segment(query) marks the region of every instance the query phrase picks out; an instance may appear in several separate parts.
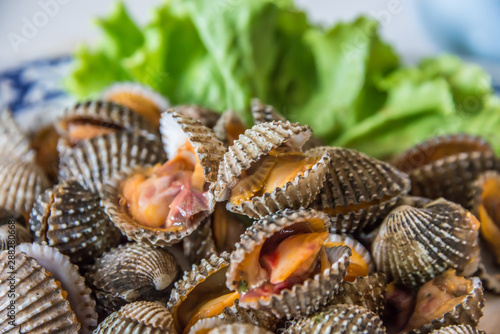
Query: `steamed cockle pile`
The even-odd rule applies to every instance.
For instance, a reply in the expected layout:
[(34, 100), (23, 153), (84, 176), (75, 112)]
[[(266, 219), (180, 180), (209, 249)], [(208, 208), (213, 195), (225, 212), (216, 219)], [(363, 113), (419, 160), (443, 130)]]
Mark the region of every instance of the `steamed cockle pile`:
[(104, 91), (101, 100), (82, 102), (65, 110), (56, 123), (30, 136), (23, 134), (7, 110), (0, 114), (0, 333), (377, 333), (481, 333), (477, 328), (484, 304), (483, 287), (500, 294), (500, 162), (488, 143), (479, 138), (461, 134), (435, 138), (410, 149), (390, 162), (382, 162), (350, 149), (321, 146), (307, 125), (289, 122), (271, 107), (253, 100), (254, 125), (250, 128), (231, 110), (221, 114), (196, 106), (177, 106), (168, 110), (166, 102), (153, 92), (131, 84), (121, 84)]

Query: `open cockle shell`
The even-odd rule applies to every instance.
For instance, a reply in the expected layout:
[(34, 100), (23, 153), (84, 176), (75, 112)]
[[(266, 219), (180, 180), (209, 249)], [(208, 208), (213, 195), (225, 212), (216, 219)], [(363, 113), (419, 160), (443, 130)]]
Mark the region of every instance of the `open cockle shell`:
[(305, 152), (311, 156), (319, 156), (328, 151), (331, 157), (325, 183), (321, 191), (311, 206), (318, 210), (323, 210), (332, 217), (332, 224), (331, 229), (332, 233), (353, 233), (371, 225), (390, 210), (395, 204), (398, 198), (406, 194), (410, 188), (410, 182), (408, 176), (388, 164), (351, 149), (328, 147), (318, 147)]
[[(280, 318), (285, 317), (289, 319), (296, 317), (305, 316), (315, 312), (332, 300), (346, 274), (346, 269), (349, 264), (349, 258), (352, 250), (345, 246), (329, 248), (328, 257), (331, 263), (330, 267), (298, 284), (293, 285), (292, 289), (283, 289), (277, 294), (272, 294), (267, 298), (259, 298), (246, 303), (239, 302), (241, 306), (254, 309), (261, 309)], [(306, 223), (314, 221), (315, 232), (328, 230), (330, 222), (326, 214), (310, 209), (304, 209), (296, 211), (288, 210), (275, 214), (254, 223), (242, 236), (240, 242), (236, 245), (236, 249), (231, 255), (231, 263), (226, 275), (228, 289), (237, 290), (238, 281), (237, 277), (242, 270), (240, 266), (249, 254), (265, 242), (268, 238), (290, 226), (300, 223)]]
[(103, 100), (110, 101), (129, 108), (139, 115), (140, 115), (156, 128), (158, 127), (161, 112), (165, 110), (169, 107), (169, 102), (161, 95), (152, 89), (141, 84), (130, 82), (122, 82), (120, 83), (116, 83), (105, 89), (101, 94)]
[(438, 329), (434, 330), (429, 334), (487, 334), (483, 331), (479, 330), (476, 328), (470, 325), (450, 325), (452, 326), (448, 326)]
[[(108, 311), (116, 311), (115, 306), (141, 300), (147, 300), (152, 301), (165, 299), (166, 290), (178, 276), (179, 268), (173, 256), (165, 250), (135, 243), (127, 243), (109, 251), (99, 258), (86, 274), (88, 282), (96, 291), (96, 295), (101, 307)], [(108, 297), (100, 299), (98, 297)]]
[[(200, 302), (205, 297), (216, 290), (224, 291), (225, 278), (224, 273), (227, 269), (229, 265), (229, 254), (224, 253), (220, 256), (212, 255), (206, 259), (202, 259), (200, 265), (193, 265), (191, 270), (184, 273), (183, 278), (175, 283), (175, 287), (172, 291), (168, 304), (168, 308), (173, 316), (176, 329), (180, 334), (184, 329), (184, 325), (179, 318), (187, 311), (191, 311), (191, 309), (186, 309), (182, 304), (189, 298), (189, 304), (193, 307), (200, 306)], [(274, 329), (278, 320), (272, 316), (257, 310), (247, 309), (240, 307), (237, 300), (231, 307), (225, 307), (219, 315), (212, 317), (202, 319), (206, 321), (213, 319), (219, 319), (214, 321), (222, 321), (230, 323), (236, 322), (256, 325), (270, 329)], [(202, 286), (201, 298), (196, 300), (196, 295), (189, 295), (199, 293)]]
[(118, 245), (122, 235), (106, 214), (101, 206), (99, 195), (86, 190), (77, 181), (64, 181), (41, 194), (34, 206), (30, 218), (30, 225), (37, 242), (47, 242), (49, 246), (55, 247), (64, 254), (69, 256), (72, 262), (79, 265), (92, 263), (107, 250)]
[(211, 129), (204, 126), (201, 123), (194, 119), (177, 113), (170, 109), (169, 111), (162, 113), (160, 129), (166, 152), (170, 159), (175, 156), (179, 148), (187, 142), (188, 140), (193, 147), (198, 158), (200, 165), (202, 166), (206, 182), (212, 183), (216, 181), (219, 165), (226, 151), (225, 147), (222, 143), (215, 135)]
[(73, 179), (77, 181), (86, 189), (95, 192), (100, 192), (104, 184), (119, 172), (136, 166), (166, 162), (166, 156), (160, 140), (156, 138), (148, 137), (131, 133), (124, 131), (92, 138), (92, 139), (80, 142), (71, 149), (65, 145), (59, 145), (60, 149), (60, 180), (65, 181)]
[(75, 314), (78, 321), (81, 325), (80, 334), (90, 334), (97, 327), (97, 314), (95, 310), (95, 302), (92, 298), (90, 289), (85, 284), (85, 279), (78, 273), (78, 267), (70, 262), (68, 257), (64, 255), (54, 248), (43, 244), (31, 244), (25, 243), (18, 246), (18, 250), (24, 253), (29, 257), (34, 258), (38, 264), (42, 266), (48, 272), (60, 283), (63, 290), (67, 292), (67, 300), (69, 301), (71, 309)]
[(80, 102), (71, 107), (65, 109), (62, 116), (56, 124), (56, 128), (59, 134), (64, 138), (70, 140), (71, 136), (71, 125), (90, 125), (99, 127), (114, 132), (125, 130), (125, 131), (144, 135), (157, 134), (157, 130), (143, 117), (127, 107), (110, 102), (100, 101), (92, 101)]
[(285, 331), (284, 334), (301, 334), (305, 333), (316, 334), (327, 334), (331, 333), (340, 334), (359, 334), (363, 333), (378, 334), (385, 334), (386, 330), (379, 316), (367, 309), (356, 305), (350, 305), (341, 304), (331, 306), (313, 315), (299, 320)]
[[(22, 252), (16, 251), (13, 259), (9, 251), (1, 251), (0, 256), (0, 292), (0, 315), (2, 319), (0, 326), (0, 333), (21, 333), (21, 329), (25, 333), (50, 333), (73, 334), (77, 333), (81, 327), (69, 302), (66, 298), (61, 283), (57, 282), (53, 275), (44, 268), (34, 259)], [(10, 265), (8, 261), (15, 261), (15, 265)], [(13, 281), (12, 278), (13, 270), (15, 273)], [(14, 319), (14, 325), (9, 321)], [(14, 287), (11, 292), (11, 284)]]
[(457, 204), (442, 199), (438, 199), (422, 207), (415, 207), (408, 205), (402, 205), (395, 208), (384, 220), (372, 246), (372, 255), (378, 271), (387, 275), (387, 279), (411, 288), (420, 286), (450, 268), (456, 269), (460, 272), (465, 270), (469, 264), (476, 260), (478, 249), (477, 243), (479, 224), (473, 215)]
[(35, 158), (35, 152), (32, 148), (29, 140), (16, 123), (10, 110), (6, 109), (0, 111), (0, 156), (2, 161), (18, 159), (28, 162), (34, 162)]
[(467, 199), (470, 192), (470, 188), (475, 179), (483, 172), (487, 170), (500, 170), (500, 162), (490, 145), (482, 138), (464, 134), (459, 134), (433, 138), (418, 145), (405, 152), (393, 161), (393, 165), (404, 172), (408, 173), (412, 184), (411, 194), (434, 199), (441, 197), (467, 207), (469, 204)]
[(382, 274), (374, 273), (364, 277), (359, 277), (353, 282), (343, 282), (340, 286), (338, 293), (334, 297), (330, 304), (334, 305), (337, 304), (343, 304), (356, 305), (364, 307), (382, 317), (385, 305), (385, 295), (386, 289), (385, 276)]
[(166, 308), (154, 302), (140, 301), (125, 305), (120, 310), (113, 313), (104, 320), (94, 332), (94, 334), (171, 334), (176, 332), (173, 326), (173, 320), (171, 315)]
[(447, 312), (442, 316), (424, 325), (420, 329), (411, 330), (407, 333), (416, 334), (426, 334), (441, 328), (452, 325), (469, 325), (476, 327), (483, 314), (482, 310), (484, 306), (484, 299), (481, 281), (478, 277), (472, 277), (467, 280), (472, 281), (472, 291), (466, 295), (461, 302), (455, 305), (452, 310)]
[(50, 183), (41, 168), (31, 162), (25, 162), (19, 159), (8, 161), (0, 161), (0, 193), (0, 206), (7, 210), (11, 210), (26, 214), (30, 212), (33, 204), (40, 193), (50, 187)]
[(7, 210), (0, 208), (0, 251), (11, 249), (15, 249), (15, 247), (21, 243), (27, 242), (31, 242), (32, 238), (30, 233), (26, 226), (26, 220), (23, 215)]

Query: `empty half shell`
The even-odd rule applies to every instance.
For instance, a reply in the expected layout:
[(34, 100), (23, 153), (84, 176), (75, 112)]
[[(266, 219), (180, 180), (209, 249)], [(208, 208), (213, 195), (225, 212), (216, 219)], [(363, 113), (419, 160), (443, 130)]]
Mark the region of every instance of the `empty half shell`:
[(131, 302), (142, 300), (153, 301), (167, 299), (163, 297), (168, 294), (167, 290), (178, 275), (179, 269), (174, 257), (166, 250), (135, 243), (127, 243), (105, 253), (102, 257), (98, 258), (96, 262), (88, 271), (86, 275), (88, 281), (94, 289), (100, 306), (107, 311), (115, 311), (121, 306)]
[(321, 191), (311, 206), (318, 210), (322, 210), (332, 217), (331, 233), (353, 233), (361, 230), (371, 225), (390, 211), (398, 199), (410, 190), (410, 181), (407, 175), (388, 164), (351, 149), (328, 147), (317, 147), (306, 152), (311, 156), (318, 156), (328, 152), (331, 158), (328, 167), (326, 181)]
[(441, 197), (460, 204), (466, 208), (469, 204), (467, 200), (470, 192), (470, 187), (479, 174), (487, 170), (499, 170), (500, 164), (491, 146), (481, 138), (463, 134), (459, 134), (433, 138), (420, 144), (404, 153), (393, 162), (395, 167), (409, 174), (412, 186), (411, 194), (434, 199)]
[(405, 330), (410, 333), (416, 333), (420, 334), (429, 333), (434, 330), (451, 325), (469, 325), (476, 327), (483, 314), (484, 300), (482, 287), (480, 278), (474, 277), (467, 279), (462, 277), (456, 276), (454, 270), (450, 270), (428, 282), (420, 288), (417, 296), (417, 300), (413, 314), (409, 321)]
[(27, 162), (17, 159), (18, 160), (4, 161), (0, 162), (0, 180), (3, 180), (0, 184), (0, 206), (5, 209), (19, 212), (25, 214), (29, 213), (38, 195), (47, 188), (50, 187), (50, 183), (42, 170), (38, 166), (31, 162)]
[(127, 107), (113, 103), (112, 102), (98, 101), (90, 101), (80, 102), (71, 107), (65, 109), (62, 116), (56, 124), (59, 134), (73, 145), (83, 140), (87, 140), (102, 135), (123, 131), (145, 135), (154, 134), (158, 131), (143, 117)]
[(27, 242), (31, 242), (32, 238), (30, 233), (26, 226), (26, 220), (23, 215), (10, 211), (0, 208), (0, 251), (11, 249), (15, 249), (15, 247), (21, 243)]
[(97, 137), (77, 143), (72, 149), (64, 145), (60, 145), (60, 180), (65, 181), (72, 180), (76, 180), (86, 189), (95, 192), (100, 192), (104, 184), (119, 172), (136, 166), (159, 163), (166, 161), (166, 156), (161, 143), (158, 139), (155, 139), (123, 131)]
[[(34, 332), (45, 333), (53, 333), (76, 334), (81, 327), (67, 299), (67, 294), (53, 276), (34, 259), (22, 252), (17, 251), (14, 256), (15, 266), (9, 266), (9, 259), (12, 255), (7, 251), (1, 251), (0, 256), (0, 289), (3, 293), (0, 297), (0, 314), (3, 320), (0, 324), (0, 333), (20, 333), (21, 329), (26, 333)], [(13, 278), (12, 270), (16, 272)]]
[(332, 305), (339, 304), (345, 304), (361, 306), (381, 316), (383, 313), (385, 305), (385, 300), (386, 286), (384, 274), (373, 273), (365, 277), (358, 277), (352, 282), (343, 282), (340, 286), (338, 293), (334, 297), (331, 303)]
[(94, 334), (169, 334), (176, 333), (171, 315), (166, 308), (153, 302), (140, 301), (125, 305), (120, 310), (113, 313), (104, 320), (94, 332)]
[(64, 254), (69, 256), (72, 262), (79, 265), (92, 263), (107, 250), (118, 245), (121, 238), (121, 233), (114, 225), (101, 207), (99, 195), (86, 190), (77, 181), (64, 181), (41, 194), (34, 206), (30, 218), (31, 229), (34, 233), (35, 242), (45, 242), (50, 246), (55, 247)]
[(173, 315), (175, 327), (179, 333), (188, 333), (193, 326), (201, 320), (217, 319), (232, 323), (234, 322), (258, 325), (270, 329), (274, 329), (278, 320), (268, 314), (255, 310), (240, 308), (238, 301), (238, 293), (230, 291), (225, 285), (225, 276), (229, 265), (227, 253), (223, 253), (220, 257), (213, 255), (207, 259), (203, 259), (199, 265), (194, 265), (190, 271), (184, 273), (183, 278), (175, 283), (175, 287), (172, 291), (168, 305), (169, 309)]
[(365, 308), (354, 305), (339, 304), (331, 306), (311, 316), (299, 320), (284, 332), (286, 334), (301, 334), (305, 333), (318, 334), (326, 334), (330, 333), (343, 334), (369, 333), (370, 334), (385, 334), (386, 330), (379, 316)]
[(476, 328), (470, 325), (450, 325), (452, 326), (448, 326), (435, 330), (432, 331), (431, 334), (487, 334), (483, 331), (479, 330)]
[(480, 222), (480, 252), (481, 262), (479, 266), (479, 270), (476, 274), (483, 280), (483, 285), (488, 289), (500, 295), (500, 270), (498, 267), (500, 260), (500, 173), (493, 171), (489, 171), (480, 175), (474, 183), (472, 187), (471, 202), (472, 211)]
[(468, 268), (477, 260), (478, 254), (478, 243), (477, 243), (479, 223), (474, 216), (459, 205), (441, 198), (421, 207), (416, 207), (408, 205), (399, 206), (389, 213), (382, 223), (378, 234), (372, 246), (372, 254), (378, 271), (386, 274), (387, 278), (408, 287), (418, 287), (450, 268), (457, 269), (458, 273), (466, 271), (470, 274), (474, 273), (477, 268)]
[(101, 93), (103, 99), (129, 108), (139, 115), (140, 115), (156, 128), (159, 126), (160, 114), (169, 107), (169, 103), (162, 95), (148, 87), (137, 83), (126, 82), (114, 84), (106, 89)]
[(33, 151), (29, 140), (16, 123), (10, 110), (6, 109), (4, 110), (0, 110), (0, 156), (2, 157), (2, 161), (20, 159), (29, 162), (34, 162), (35, 152)]
[(350, 248), (345, 246), (329, 246), (326, 241), (329, 235), (328, 230), (330, 222), (326, 214), (312, 210), (297, 210), (299, 211), (286, 210), (254, 223), (254, 225), (245, 231), (231, 256), (231, 263), (226, 275), (226, 283), (229, 289), (238, 291), (241, 306), (256, 309), (261, 309), (278, 317), (290, 318), (312, 314), (331, 301), (345, 276), (351, 253)]

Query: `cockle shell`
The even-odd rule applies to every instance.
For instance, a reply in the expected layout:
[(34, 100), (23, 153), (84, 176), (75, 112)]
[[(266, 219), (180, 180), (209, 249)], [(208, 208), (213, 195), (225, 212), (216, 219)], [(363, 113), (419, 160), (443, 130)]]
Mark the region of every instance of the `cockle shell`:
[(100, 192), (104, 184), (119, 172), (136, 166), (166, 162), (166, 156), (161, 143), (158, 139), (122, 131), (119, 132), (97, 137), (77, 143), (73, 148), (66, 147), (66, 145), (60, 145), (61, 149), (60, 154), (60, 181), (76, 180), (86, 189), (95, 192)]
[(219, 165), (226, 151), (225, 147), (222, 143), (215, 135), (212, 130), (203, 125), (196, 120), (170, 110), (163, 113), (160, 122), (160, 130), (165, 149), (169, 157), (174, 157), (180, 146), (188, 140), (194, 148), (204, 173), (206, 182), (212, 183), (216, 181)]
[(261, 327), (255, 325), (236, 322), (233, 322), (230, 320), (218, 318), (206, 318), (198, 321), (192, 326), (188, 333), (189, 334), (241, 334), (272, 334), (273, 332)]
[(232, 110), (227, 110), (222, 114), (213, 128), (215, 135), (223, 142), (228, 146), (232, 145), (236, 139), (238, 139), (239, 135), (244, 133), (247, 128), (247, 126), (241, 116)]
[(0, 208), (0, 251), (11, 249), (15, 249), (15, 247), (21, 243), (27, 242), (31, 242), (32, 239), (29, 231), (26, 227), (26, 221), (23, 215), (10, 211)]
[[(225, 282), (225, 276), (217, 277), (212, 275), (227, 270), (229, 263), (229, 254), (224, 253), (220, 256), (212, 255), (206, 259), (202, 259), (200, 265), (193, 265), (190, 271), (186, 271), (181, 280), (176, 282), (168, 303), (168, 308), (173, 316), (175, 326), (179, 333), (184, 329), (180, 319), (179, 311), (182, 304), (189, 298), (197, 298), (190, 293), (199, 293), (199, 287), (203, 284), (203, 288), (202, 297), (215, 289), (223, 289)], [(233, 306), (224, 308), (221, 314), (213, 318), (226, 322), (235, 322), (256, 325), (270, 329), (275, 329), (278, 319), (263, 312), (256, 310), (241, 308), (237, 300)], [(189, 301), (194, 307), (200, 305), (195, 300)], [(208, 320), (212, 318), (206, 318), (203, 320)], [(220, 278), (220, 281), (216, 280)]]
[[(349, 258), (352, 254), (350, 249), (345, 246), (329, 248), (327, 253), (331, 263), (331, 267), (299, 284), (295, 284), (291, 289), (284, 289), (278, 294), (273, 294), (269, 298), (255, 300), (246, 304), (240, 303), (244, 308), (261, 309), (280, 318), (285, 317), (289, 319), (302, 316), (310, 315), (329, 303), (337, 292), (342, 281), (346, 274), (346, 269), (349, 264)], [(284, 229), (297, 223), (313, 220), (321, 222), (323, 226), (322, 231), (328, 230), (330, 223), (329, 217), (325, 214), (311, 209), (303, 209), (295, 211), (288, 210), (275, 214), (256, 222), (245, 231), (231, 256), (231, 263), (226, 275), (228, 289), (237, 290), (236, 276), (240, 265), (251, 252), (258, 246), (264, 243), (266, 239)]]
[(402, 154), (393, 161), (393, 165), (404, 172), (408, 173), (412, 184), (411, 194), (434, 199), (441, 197), (467, 207), (469, 203), (467, 201), (472, 183), (481, 173), (487, 170), (500, 170), (500, 163), (490, 145), (482, 138), (464, 134), (459, 134), (433, 138), (418, 145)]
[(6, 109), (0, 111), (0, 157), (2, 157), (2, 161), (20, 159), (27, 162), (34, 162), (35, 152), (32, 148), (29, 140), (25, 134), (21, 130), (15, 120), (10, 110)]
[(356, 305), (364, 307), (380, 316), (383, 314), (385, 303), (385, 298), (384, 298), (386, 290), (385, 276), (382, 274), (374, 273), (364, 277), (360, 276), (353, 282), (343, 282), (340, 286), (338, 293), (334, 297), (330, 305), (343, 304)]
[(30, 218), (30, 225), (37, 242), (47, 242), (49, 246), (55, 247), (64, 254), (69, 256), (72, 262), (79, 265), (92, 263), (107, 250), (118, 245), (122, 234), (114, 225), (101, 207), (99, 195), (86, 190), (77, 181), (64, 181), (41, 194), (34, 206)]
[(438, 199), (421, 207), (415, 207), (408, 205), (402, 205), (397, 207), (387, 215), (372, 246), (372, 255), (378, 271), (386, 274), (388, 280), (393, 280), (407, 287), (418, 287), (433, 278), (450, 268), (464, 271), (470, 263), (474, 261), (477, 256), (478, 246), (477, 241), (479, 224), (472, 214), (457, 204), (442, 199)]
[(260, 124), (268, 122), (279, 121), (286, 121), (286, 118), (278, 112), (270, 105), (266, 105), (256, 98), (251, 99), (251, 113), (255, 124)]
[(328, 147), (317, 147), (306, 152), (311, 156), (318, 156), (328, 151), (331, 157), (325, 183), (320, 193), (310, 207), (327, 212), (332, 218), (332, 224), (331, 229), (332, 233), (354, 233), (372, 225), (395, 205), (398, 198), (406, 194), (410, 188), (410, 182), (408, 176), (388, 164), (351, 149)]
[(104, 320), (94, 332), (94, 334), (171, 334), (176, 332), (173, 326), (173, 320), (171, 315), (166, 308), (154, 302), (140, 301), (125, 305), (120, 310), (113, 313)]
[(451, 311), (447, 312), (439, 318), (434, 320), (430, 323), (425, 324), (421, 328), (409, 331), (408, 333), (415, 334), (426, 334), (438, 329), (452, 325), (469, 325), (476, 327), (483, 314), (482, 310), (484, 306), (484, 299), (481, 281), (478, 277), (472, 277), (468, 279), (472, 282), (472, 290), (462, 301), (455, 305)]
[(115, 132), (124, 131), (143, 135), (147, 136), (151, 134), (156, 134), (157, 130), (143, 117), (127, 107), (110, 102), (95, 100), (79, 102), (73, 106), (65, 109), (62, 115), (56, 125), (56, 129), (62, 137), (68, 139), (70, 135), (69, 130), (69, 124), (72, 122), (81, 122), (96, 125), (114, 130)]
[(368, 333), (373, 334), (385, 334), (386, 330), (379, 316), (365, 308), (360, 306), (355, 305), (337, 304), (329, 307), (313, 315), (299, 320), (285, 331), (284, 334), (301, 334), (305, 333), (316, 334), (327, 334), (329, 333), (344, 334)]
[(172, 108), (174, 112), (190, 118), (194, 119), (198, 121), (203, 125), (209, 128), (213, 128), (216, 124), (221, 115), (221, 114), (217, 112), (210, 109), (195, 105), (177, 105)]
[(3, 180), (0, 184), (0, 206), (7, 210), (11, 210), (26, 214), (30, 212), (33, 204), (40, 193), (50, 186), (48, 179), (40, 168), (33, 163), (24, 161), (17, 159), (18, 160), (4, 161), (0, 161), (0, 180)]
[(86, 275), (89, 283), (95, 290), (100, 306), (107, 311), (116, 311), (118, 306), (122, 306), (128, 303), (141, 300), (155, 301), (163, 299), (166, 294), (166, 290), (178, 276), (179, 268), (173, 256), (165, 250), (135, 243), (127, 243), (105, 253), (102, 257), (98, 258), (96, 262), (88, 271)]
[[(78, 333), (81, 326), (70, 306), (70, 302), (65, 298), (63, 289), (53, 276), (34, 259), (19, 251), (9, 254), (9, 251), (1, 251), (0, 256), (0, 305), (0, 316), (4, 319), (0, 323), (0, 333), (20, 333), (21, 329), (26, 333), (36, 332), (41, 333), (54, 333), (73, 334)], [(16, 265), (10, 265), (8, 261), (14, 261)]]
[(429, 334), (487, 334), (483, 331), (479, 330), (476, 328), (470, 325), (450, 325), (452, 326), (448, 326), (438, 329), (434, 330)]

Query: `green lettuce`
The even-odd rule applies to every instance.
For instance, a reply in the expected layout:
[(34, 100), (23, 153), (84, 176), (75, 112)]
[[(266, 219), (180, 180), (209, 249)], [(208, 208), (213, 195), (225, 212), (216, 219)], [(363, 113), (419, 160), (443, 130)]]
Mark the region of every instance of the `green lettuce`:
[(377, 22), (365, 17), (328, 27), (312, 24), (304, 12), (295, 8), (292, 0), (167, 0), (154, 10), (151, 21), (143, 27), (136, 25), (121, 2), (117, 4), (110, 16), (96, 21), (103, 34), (97, 47), (82, 46), (76, 51), (73, 70), (64, 82), (68, 91), (81, 98), (96, 96), (105, 87), (117, 81), (137, 81), (157, 90), (175, 104), (194, 103), (220, 111), (233, 108), (248, 120), (250, 99), (256, 97), (274, 106), (290, 120), (311, 125), (315, 134), (327, 144), (351, 147), (380, 158), (388, 157), (432, 136), (457, 132), (479, 134), (490, 140), (499, 153), (500, 141), (496, 132), (500, 125), (500, 102), (494, 96), (489, 77), (482, 69), (449, 55), (426, 59), (414, 66), (402, 66), (395, 51), (380, 39)]

